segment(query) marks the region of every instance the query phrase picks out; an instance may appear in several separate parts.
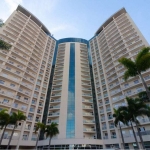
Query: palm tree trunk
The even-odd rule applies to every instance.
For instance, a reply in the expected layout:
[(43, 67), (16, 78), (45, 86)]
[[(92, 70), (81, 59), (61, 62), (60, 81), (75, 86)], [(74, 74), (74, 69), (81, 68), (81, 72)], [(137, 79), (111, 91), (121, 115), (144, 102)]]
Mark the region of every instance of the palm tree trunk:
[(142, 136), (140, 130), (139, 132), (139, 127), (135, 119), (135, 116), (134, 118), (135, 122), (138, 133), (138, 135), (139, 135), (142, 146), (143, 149), (145, 149), (145, 148)]
[(15, 130), (16, 124), (15, 124), (12, 132), (7, 146), (7, 150), (9, 149), (9, 146), (13, 136), (13, 134)]
[(37, 146), (39, 139), (40, 132), (39, 131), (38, 136), (36, 142), (36, 147), (35, 145), (36, 149), (37, 150)]
[(123, 148), (125, 149), (125, 145), (124, 138), (122, 133), (122, 129), (120, 125), (120, 121), (119, 124), (119, 125), (121, 136), (123, 144)]
[(50, 146), (52, 137), (50, 137), (49, 142), (49, 148), (50, 150)]
[(150, 101), (150, 90), (148, 88), (146, 83), (141, 74), (140, 72), (139, 75), (145, 88), (149, 101)]
[(0, 141), (0, 147), (3, 139), (3, 138), (7, 125), (4, 127), (4, 128)]
[(139, 146), (136, 136), (132, 123), (132, 121), (130, 121), (132, 129), (134, 136), (136, 144), (139, 150)]

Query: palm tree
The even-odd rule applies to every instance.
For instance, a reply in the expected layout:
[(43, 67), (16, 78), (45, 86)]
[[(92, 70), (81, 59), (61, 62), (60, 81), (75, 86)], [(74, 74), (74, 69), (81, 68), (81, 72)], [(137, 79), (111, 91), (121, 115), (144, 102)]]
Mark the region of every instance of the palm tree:
[(51, 124), (46, 126), (46, 131), (45, 129), (46, 135), (46, 137), (49, 137), (49, 148), (50, 150), (50, 146), (52, 137), (58, 134), (59, 134), (59, 129), (58, 131), (57, 123), (52, 122)]
[[(147, 100), (148, 102), (148, 96), (146, 92), (147, 91), (143, 91), (139, 93), (138, 92), (138, 97), (142, 100), (146, 102)], [(147, 88), (150, 90), (150, 87)]]
[(41, 130), (45, 131), (45, 125), (42, 123), (38, 122), (36, 125), (35, 129), (35, 133), (37, 133), (37, 131), (39, 131), (38, 136), (36, 142), (36, 148), (37, 150), (37, 146), (39, 138), (40, 132)]
[(137, 55), (135, 61), (133, 61), (130, 59), (126, 58), (122, 58), (118, 60), (120, 63), (124, 65), (127, 70), (126, 71), (124, 74), (124, 79), (126, 80), (130, 77), (140, 76), (140, 77), (145, 88), (149, 99), (150, 101), (150, 90), (148, 88), (146, 83), (143, 78), (141, 73), (144, 71), (145, 71), (150, 68), (150, 47), (144, 47)]
[(10, 122), (10, 115), (8, 114), (6, 109), (4, 109), (0, 111), (0, 128), (1, 130), (4, 129), (1, 136), (0, 141), (0, 147), (1, 145), (5, 131), (7, 126)]
[(7, 150), (8, 150), (10, 143), (12, 139), (15, 128), (17, 127), (18, 121), (20, 121), (24, 120), (25, 122), (26, 118), (27, 117), (23, 114), (24, 113), (18, 110), (17, 114), (16, 112), (13, 112), (11, 116), (10, 117), (10, 121), (12, 125), (13, 123), (14, 127), (13, 129), (10, 137), (9, 140), (7, 147)]
[(132, 126), (132, 122), (134, 122), (136, 126), (138, 133), (142, 146), (143, 149), (145, 149), (145, 148), (141, 134), (139, 130), (139, 121), (137, 119), (138, 116), (146, 116), (150, 117), (150, 107), (145, 104), (141, 99), (137, 98), (128, 98), (127, 96), (126, 101), (127, 99), (127, 105), (129, 106), (123, 106), (119, 108), (124, 111), (128, 117), (127, 117), (131, 124)]
[(120, 109), (121, 108), (115, 109), (114, 107), (114, 112), (113, 116), (115, 119), (114, 123), (117, 128), (117, 125), (119, 125), (121, 136), (123, 144), (124, 149), (125, 149), (125, 145), (124, 138), (122, 133), (122, 129), (120, 123), (121, 121), (122, 123), (127, 125), (128, 123), (125, 119)]
[(11, 47), (11, 45), (2, 40), (0, 40), (0, 49), (5, 50), (9, 50)]

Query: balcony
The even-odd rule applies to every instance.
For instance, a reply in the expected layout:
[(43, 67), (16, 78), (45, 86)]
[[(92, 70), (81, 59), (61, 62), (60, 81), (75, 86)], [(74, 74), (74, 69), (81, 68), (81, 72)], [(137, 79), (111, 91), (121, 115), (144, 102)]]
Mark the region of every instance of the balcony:
[(48, 108), (53, 109), (60, 109), (60, 106), (51, 106)]
[(40, 122), (40, 119), (36, 118), (35, 121), (36, 122)]
[(108, 112), (111, 111), (111, 108), (106, 108), (107, 113)]
[(87, 132), (95, 132), (97, 130), (90, 128), (84, 128), (84, 130), (82, 131)]
[(92, 113), (83, 113), (83, 116), (92, 116), (93, 118), (94, 114)]
[(93, 106), (84, 106), (81, 108), (86, 109), (93, 109)]
[(110, 130), (111, 129), (114, 129), (115, 126), (113, 125), (109, 125)]
[(107, 128), (107, 126), (102, 126), (102, 130), (106, 130)]
[(52, 103), (59, 103), (60, 101), (60, 99), (53, 99), (49, 102)]
[(62, 90), (62, 88), (57, 88), (53, 87), (52, 90), (55, 91)]
[(82, 96), (92, 97), (92, 94), (88, 93), (82, 93)]
[(93, 100), (88, 100), (82, 99), (82, 102), (89, 103), (93, 103)]
[(103, 136), (103, 139), (108, 139), (108, 136)]
[(111, 139), (116, 139), (118, 137), (115, 135), (111, 135)]
[(100, 110), (100, 114), (104, 113), (104, 110)]
[(108, 120), (113, 119), (113, 116), (108, 116)]
[(82, 78), (82, 80), (91, 81), (91, 79), (89, 78)]
[(105, 118), (101, 118), (101, 121), (105, 121)]
[(109, 104), (109, 101), (105, 101), (105, 104)]
[(83, 123), (86, 124), (95, 124), (95, 120), (83, 120)]
[(50, 124), (53, 122), (53, 123), (57, 123), (58, 125), (59, 121), (60, 120), (53, 120), (49, 121), (48, 119), (47, 123)]
[(59, 113), (49, 113), (48, 116), (54, 117), (52, 116), (56, 117), (54, 116), (59, 116)]
[(54, 97), (61, 96), (61, 93), (52, 93), (51, 97)]

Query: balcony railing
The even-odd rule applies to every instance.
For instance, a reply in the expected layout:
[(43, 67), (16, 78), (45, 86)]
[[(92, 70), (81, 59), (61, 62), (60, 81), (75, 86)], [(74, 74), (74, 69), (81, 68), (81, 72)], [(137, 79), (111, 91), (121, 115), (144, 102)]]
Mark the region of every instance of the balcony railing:
[(113, 139), (117, 138), (117, 136), (115, 135), (111, 135), (112, 140)]
[(50, 109), (59, 109), (61, 107), (59, 106), (50, 106)]
[(92, 100), (88, 100), (82, 99), (82, 102), (88, 102), (92, 103), (94, 101)]
[(89, 128), (84, 128), (84, 131), (91, 132), (95, 131), (95, 129)]
[(83, 106), (83, 108), (88, 109), (92, 109), (94, 107), (92, 106)]
[(84, 116), (93, 116), (93, 113), (83, 113)]
[(83, 123), (95, 123), (95, 120), (84, 120)]
[(55, 102), (60, 102), (60, 99), (55, 99), (57, 100), (53, 100), (49, 101), (54, 103)]
[(49, 113), (49, 116), (58, 116), (60, 114), (58, 113)]

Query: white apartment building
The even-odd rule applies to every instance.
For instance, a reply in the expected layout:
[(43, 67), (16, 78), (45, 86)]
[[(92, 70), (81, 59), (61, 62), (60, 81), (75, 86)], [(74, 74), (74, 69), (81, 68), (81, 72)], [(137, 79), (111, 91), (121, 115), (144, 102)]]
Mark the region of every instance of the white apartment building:
[[(123, 148), (119, 129), (114, 126), (112, 114), (113, 114), (113, 108), (117, 108), (126, 104), (125, 96), (136, 97), (138, 93), (145, 90), (139, 77), (131, 78), (126, 82), (123, 79), (124, 67), (118, 63), (118, 59), (122, 57), (126, 57), (134, 59), (141, 48), (149, 45), (124, 8), (120, 10), (110, 17), (96, 32), (94, 37), (89, 40), (78, 38), (66, 38), (58, 40), (54, 39), (46, 27), (32, 14), (23, 7), (19, 5), (8, 19), (0, 30), (0, 39), (12, 44), (12, 48), (8, 51), (1, 50), (0, 61), (0, 109), (8, 108), (9, 114), (20, 109), (27, 116), (27, 120), (19, 123), (16, 129), (11, 142), (11, 148), (27, 149), (34, 149), (37, 137), (37, 135), (33, 132), (37, 122), (42, 122), (48, 125), (52, 122), (57, 122), (60, 133), (52, 139), (51, 149), (106, 149)], [(141, 124), (140, 127), (146, 148), (150, 147), (150, 119), (145, 117), (138, 118)], [(132, 149), (136, 148), (135, 142), (131, 128), (122, 124), (123, 134), (127, 149)], [(8, 124), (2, 144), (4, 149), (8, 142), (13, 126)], [(47, 149), (49, 141), (41, 135), (40, 140), (38, 143), (38, 148)], [(143, 72), (143, 76), (147, 84), (150, 85), (150, 71)], [(139, 143), (140, 143), (139, 137), (137, 136)]]

